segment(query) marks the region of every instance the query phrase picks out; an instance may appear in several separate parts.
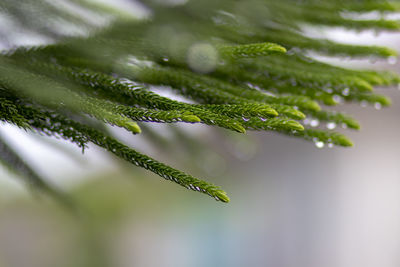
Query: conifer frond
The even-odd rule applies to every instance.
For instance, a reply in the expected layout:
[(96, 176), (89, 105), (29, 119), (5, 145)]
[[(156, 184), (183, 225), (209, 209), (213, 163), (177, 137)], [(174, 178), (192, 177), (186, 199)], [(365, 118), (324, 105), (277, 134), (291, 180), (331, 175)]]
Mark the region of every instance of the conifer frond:
[(229, 46), (225, 45), (217, 48), (219, 53), (222, 57), (226, 57), (227, 59), (250, 58), (254, 58), (262, 56), (265, 56), (277, 53), (285, 53), (288, 51), (283, 47), (273, 43), (259, 43), (257, 44), (250, 44), (233, 46)]
[[(77, 143), (80, 147), (84, 148), (89, 141), (99, 146), (121, 158), (133, 164), (144, 168), (153, 172), (166, 179), (192, 190), (204, 193), (224, 202), (229, 202), (229, 199), (224, 191), (214, 185), (198, 179), (166, 165), (155, 160), (132, 149), (98, 130), (68, 118), (62, 115), (44, 110), (39, 110), (35, 108), (27, 106), (24, 107), (20, 106), (20, 113), (31, 121), (32, 126), (38, 131), (51, 135), (55, 134), (63, 138)], [(47, 118), (45, 122), (42, 118)]]
[(25, 118), (19, 114), (17, 108), (12, 101), (9, 100), (3, 97), (0, 97), (0, 120), (8, 123), (13, 124), (23, 129), (30, 129), (30, 127), (29, 123), (26, 118)]
[(234, 105), (236, 104), (216, 105), (209, 104), (203, 105), (198, 105), (198, 107), (207, 109), (213, 112), (229, 116), (234, 118), (251, 117), (261, 117), (265, 118), (278, 116), (280, 114), (276, 110), (267, 104), (250, 103), (248, 104), (244, 104), (240, 105), (240, 104)]
[[(0, 3), (0, 14), (10, 25), (10, 31), (0, 30), (0, 104), (0, 120), (30, 131), (35, 131), (69, 140), (83, 149), (91, 142), (125, 160), (190, 189), (204, 193), (224, 202), (230, 201), (225, 192), (213, 185), (176, 170), (132, 149), (106, 134), (103, 130), (93, 125), (94, 122), (122, 127), (134, 134), (142, 133), (138, 121), (150, 139), (158, 145), (166, 144), (146, 123), (199, 123), (243, 133), (247, 130), (272, 131), (314, 142), (318, 147), (335, 145), (347, 147), (354, 145), (345, 135), (332, 131), (338, 126), (357, 130), (361, 127), (355, 118), (335, 110), (325, 110), (325, 105), (340, 109), (340, 104), (355, 102), (364, 105), (371, 104), (378, 108), (390, 106), (390, 98), (374, 92), (374, 86), (391, 86), (400, 83), (400, 77), (395, 73), (384, 71), (360, 70), (335, 66), (320, 61), (310, 56), (314, 53), (323, 55), (358, 58), (374, 57), (395, 60), (398, 53), (386, 47), (337, 43), (322, 36), (310, 37), (306, 31), (308, 27), (339, 27), (358, 30), (399, 31), (400, 23), (386, 17), (387, 13), (400, 12), (400, 4), (396, 1), (374, 0), (297, 0), (189, 1), (185, 4), (169, 5), (160, 1), (140, 0), (152, 13), (145, 19), (138, 19), (128, 12), (114, 6), (82, 0), (67, 0), (60, 2), (23, 0), (18, 2), (5, 0)], [(4, 141), (0, 140), (1, 160), (38, 181), (38, 186), (46, 186)], [(37, 35), (46, 40), (43, 45), (23, 46), (13, 43), (13, 30)], [(191, 103), (175, 100), (152, 91), (160, 87), (172, 89), (176, 94), (191, 99)], [(377, 11), (374, 18), (361, 16), (370, 11)], [(71, 12), (71, 6), (82, 9), (83, 13)], [(327, 129), (315, 129), (321, 121)], [(68, 27), (76, 29), (75, 33), (65, 31)]]

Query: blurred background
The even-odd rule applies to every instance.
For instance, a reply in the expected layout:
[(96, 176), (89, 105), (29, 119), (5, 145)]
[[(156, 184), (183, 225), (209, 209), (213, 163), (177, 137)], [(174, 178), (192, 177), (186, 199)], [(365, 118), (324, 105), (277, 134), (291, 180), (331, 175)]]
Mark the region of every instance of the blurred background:
[[(101, 266), (129, 267), (136, 266), (200, 267), (204, 266), (345, 267), (400, 267), (400, 119), (400, 93), (397, 88), (379, 90), (393, 99), (392, 107), (380, 110), (353, 105), (341, 107), (360, 120), (362, 127), (360, 132), (345, 131), (355, 143), (355, 148), (319, 148), (308, 142), (266, 132), (250, 133), (246, 136), (204, 126), (177, 125), (171, 129), (159, 124), (143, 131), (163, 133), (157, 137), (158, 143), (149, 143), (145, 136), (134, 136), (112, 129), (125, 142), (159, 160), (219, 185), (228, 192), (232, 202), (226, 204), (217, 202), (202, 194), (197, 194), (163, 180), (153, 174), (129, 165), (92, 145), (83, 156), (80, 149), (67, 142), (25, 132), (9, 125), (0, 124), (0, 132), (48, 181), (67, 192), (77, 204), (79, 210), (74, 214), (52, 199), (34, 192), (6, 169), (0, 168), (0, 267)], [(380, 44), (400, 50), (400, 34), (383, 34), (346, 32), (340, 29), (318, 29), (319, 33), (341, 42)], [(400, 70), (400, 65), (392, 60), (387, 62), (351, 61), (320, 57), (320, 59), (351, 67)], [(14, 45), (46, 42), (17, 33)], [(3, 49), (11, 45), (1, 43)], [(129, 6), (136, 11), (141, 7)]]

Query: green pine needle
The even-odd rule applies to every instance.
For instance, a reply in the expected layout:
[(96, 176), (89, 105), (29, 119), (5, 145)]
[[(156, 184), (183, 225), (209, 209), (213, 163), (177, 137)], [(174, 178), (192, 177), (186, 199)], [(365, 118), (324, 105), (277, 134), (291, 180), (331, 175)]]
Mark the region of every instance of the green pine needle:
[(223, 58), (233, 59), (244, 58), (254, 58), (262, 56), (266, 56), (277, 53), (285, 53), (288, 51), (283, 47), (273, 43), (259, 43), (257, 44), (251, 44), (231, 46), (222, 46), (218, 48), (218, 50)]

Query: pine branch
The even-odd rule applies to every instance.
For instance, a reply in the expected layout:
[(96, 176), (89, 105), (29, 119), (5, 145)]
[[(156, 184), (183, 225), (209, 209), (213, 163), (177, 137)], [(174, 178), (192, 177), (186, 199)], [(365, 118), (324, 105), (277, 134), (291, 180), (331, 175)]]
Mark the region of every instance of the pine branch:
[[(153, 172), (166, 179), (174, 182), (189, 189), (207, 194), (218, 200), (229, 203), (229, 199), (224, 191), (209, 183), (195, 178), (180, 171), (172, 168), (134, 150), (101, 132), (100, 131), (77, 122), (58, 114), (43, 110), (41, 111), (28, 106), (19, 109), (20, 114), (32, 121), (32, 127), (39, 131), (49, 135), (58, 135), (67, 140), (77, 143), (80, 147), (84, 148), (89, 141), (99, 146), (121, 158), (137, 166), (142, 167)], [(42, 119), (47, 117), (47, 121)]]
[[(225, 192), (213, 185), (176, 170), (132, 149), (106, 134), (102, 127), (109, 125), (121, 127), (135, 134), (141, 133), (138, 121), (146, 134), (158, 147), (165, 143), (156, 132), (151, 131), (146, 123), (200, 123), (243, 133), (247, 130), (272, 131), (314, 142), (318, 147), (338, 145), (346, 147), (354, 145), (345, 135), (332, 131), (338, 126), (357, 130), (361, 127), (355, 118), (338, 111), (325, 109), (325, 105), (340, 108), (339, 104), (352, 103), (371, 104), (378, 108), (390, 106), (390, 98), (374, 93), (374, 86), (391, 86), (400, 83), (400, 76), (391, 72), (344, 68), (321, 62), (311, 57), (309, 52), (334, 56), (358, 58), (372, 57), (394, 60), (398, 53), (386, 47), (342, 44), (327, 39), (323, 36), (309, 37), (304, 28), (309, 27), (339, 27), (358, 30), (399, 31), (400, 23), (386, 17), (386, 12), (400, 12), (400, 4), (395, 1), (377, 0), (310, 0), (302, 1), (290, 0), (206, 1), (189, 1), (182, 5), (170, 6), (147, 0), (140, 0), (152, 13), (151, 18), (140, 20), (115, 7), (78, 0), (65, 0), (90, 13), (96, 20), (78, 14), (48, 1), (41, 0), (35, 1), (23, 0), (18, 4), (10, 0), (0, 2), (0, 10), (16, 25), (11, 30), (0, 30), (0, 43), (5, 47), (0, 56), (0, 120), (27, 130), (63, 138), (85, 149), (90, 142), (131, 163), (149, 170), (184, 187), (207, 194), (224, 202), (230, 201)], [(41, 179), (4, 141), (0, 139), (1, 160), (45, 189), (51, 191)], [(13, 46), (13, 32), (23, 32), (47, 38), (48, 44), (28, 47)], [(177, 94), (190, 99), (193, 103), (177, 101), (153, 92), (152, 88), (160, 86), (171, 88)], [(74, 26), (80, 31), (74, 36), (62, 30), (59, 20)], [(381, 18), (365, 19), (359, 15), (373, 11), (381, 12)], [(326, 123), (327, 130), (313, 129), (320, 122)]]

